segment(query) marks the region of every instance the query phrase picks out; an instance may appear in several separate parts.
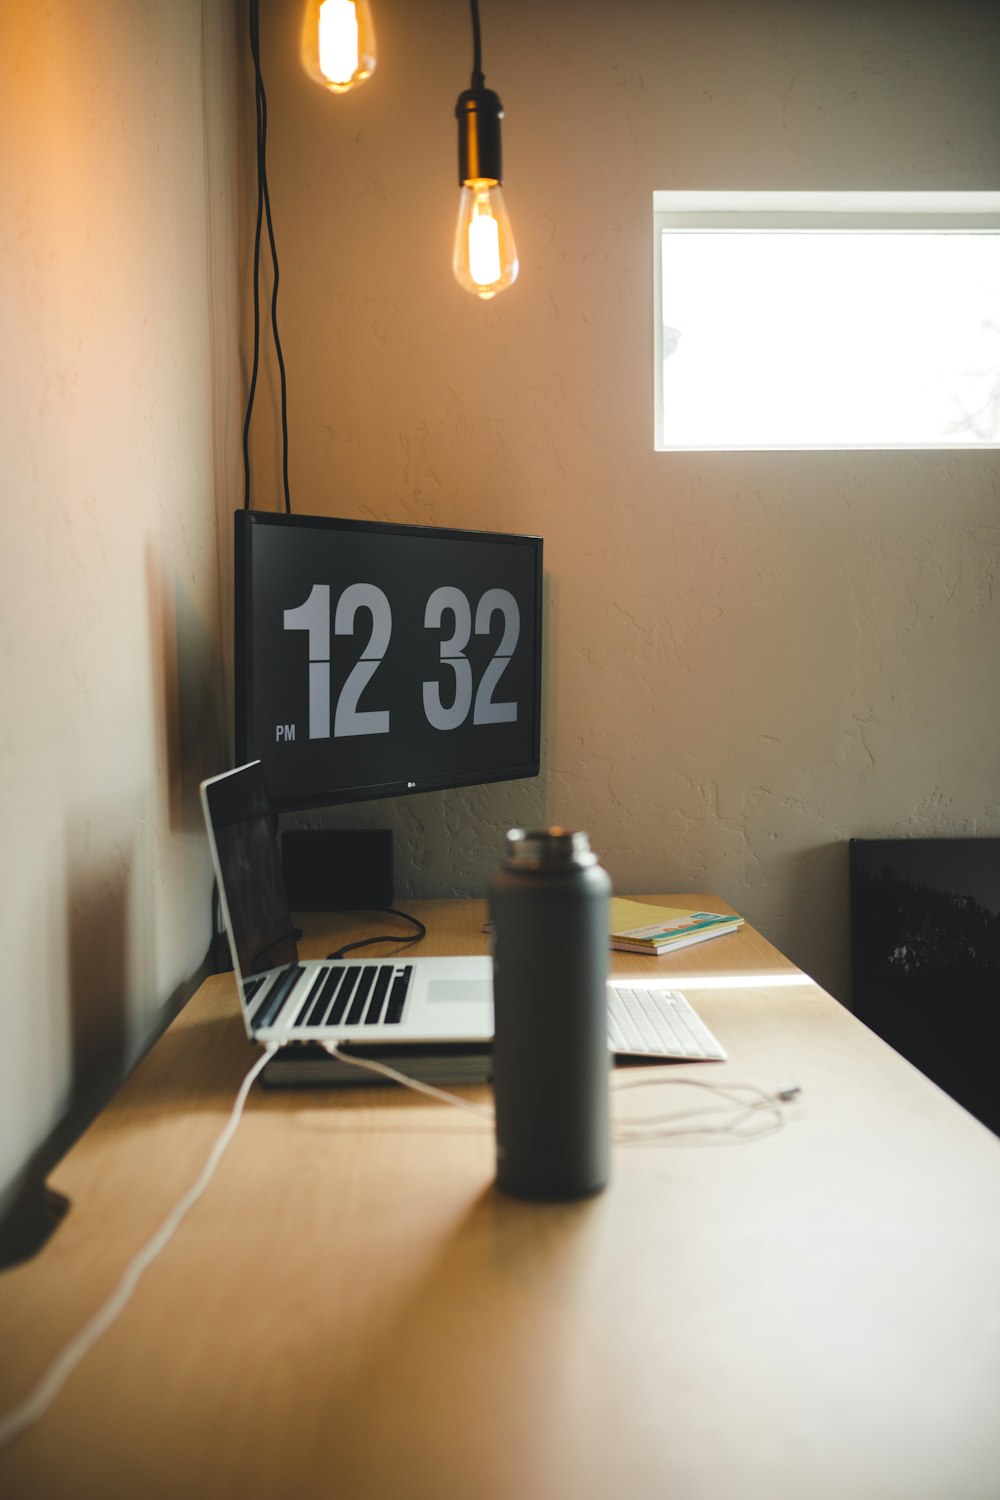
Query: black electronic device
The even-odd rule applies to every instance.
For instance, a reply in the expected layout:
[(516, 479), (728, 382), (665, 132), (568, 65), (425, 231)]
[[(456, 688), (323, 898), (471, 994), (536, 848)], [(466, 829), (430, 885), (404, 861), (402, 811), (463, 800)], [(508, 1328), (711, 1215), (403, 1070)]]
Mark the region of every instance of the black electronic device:
[(394, 901), (392, 832), (388, 829), (290, 829), (281, 835), (282, 868), (288, 905), (294, 911), (325, 911), (378, 910), (391, 907)]
[(241, 761), (261, 759), (269, 803), (276, 812), (538, 775), (540, 746), (542, 541), (539, 537), (241, 510), (235, 516), (235, 654), (237, 755)]

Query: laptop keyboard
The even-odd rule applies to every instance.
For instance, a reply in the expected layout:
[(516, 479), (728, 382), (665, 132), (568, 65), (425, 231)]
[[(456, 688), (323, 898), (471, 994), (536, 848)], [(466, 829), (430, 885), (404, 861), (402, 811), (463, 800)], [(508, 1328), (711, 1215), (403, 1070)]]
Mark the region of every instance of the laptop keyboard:
[(682, 993), (659, 987), (628, 986), (617, 985), (609, 986), (609, 1038), (612, 1049), (618, 1053), (687, 1059), (724, 1060), (727, 1054)]
[[(321, 966), (298, 1007), (289, 1014), (289, 1025), (317, 1028), (344, 1025), (391, 1025), (400, 1023), (413, 972), (411, 964), (398, 967), (392, 961), (380, 964), (330, 964)], [(300, 964), (285, 969), (273, 982), (251, 1018), (254, 1030), (273, 1025), (305, 970)], [(244, 990), (247, 1003), (257, 994), (268, 976), (259, 976), (246, 983)]]

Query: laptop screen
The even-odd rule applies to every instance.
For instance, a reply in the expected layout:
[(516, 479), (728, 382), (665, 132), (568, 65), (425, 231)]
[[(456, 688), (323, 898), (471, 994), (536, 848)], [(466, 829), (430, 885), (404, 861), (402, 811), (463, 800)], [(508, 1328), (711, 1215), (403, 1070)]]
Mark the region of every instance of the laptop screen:
[(240, 978), (245, 980), (256, 974), (295, 962), (297, 955), (294, 931), (286, 898), (277, 839), (276, 818), (269, 808), (259, 761), (203, 783), (206, 815), (215, 851), (217, 870)]

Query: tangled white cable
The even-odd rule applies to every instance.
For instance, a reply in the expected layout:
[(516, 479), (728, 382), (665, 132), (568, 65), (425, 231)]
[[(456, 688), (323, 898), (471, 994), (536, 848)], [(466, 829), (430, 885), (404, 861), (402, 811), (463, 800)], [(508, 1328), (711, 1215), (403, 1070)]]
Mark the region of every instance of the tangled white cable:
[[(670, 1113), (619, 1119), (614, 1122), (613, 1139), (617, 1145), (703, 1137), (727, 1137), (747, 1140), (772, 1133), (784, 1124), (785, 1116), (781, 1105), (795, 1099), (801, 1091), (797, 1085), (788, 1085), (770, 1094), (754, 1085), (735, 1083), (719, 1084), (685, 1076), (658, 1076), (632, 1080), (624, 1079), (613, 1086), (613, 1092), (670, 1085), (695, 1087), (713, 1093), (716, 1102)], [(493, 1109), (426, 1083), (376, 1060), (346, 1052), (334, 1041), (321, 1043), (329, 1054), (339, 1060), (397, 1083), (440, 1102), (455, 1106), (493, 1123), (495, 1117)], [(710, 1116), (723, 1116), (722, 1122), (706, 1119), (701, 1123), (683, 1123)]]
[(616, 1093), (629, 1089), (669, 1086), (693, 1087), (715, 1095), (713, 1102), (679, 1111), (616, 1119), (613, 1137), (618, 1144), (655, 1143), (671, 1139), (687, 1140), (695, 1144), (701, 1137), (751, 1140), (778, 1130), (785, 1122), (783, 1104), (794, 1100), (800, 1092), (798, 1085), (788, 1085), (770, 1094), (754, 1085), (738, 1083), (719, 1084), (686, 1076), (656, 1077), (621, 1081), (614, 1087)]

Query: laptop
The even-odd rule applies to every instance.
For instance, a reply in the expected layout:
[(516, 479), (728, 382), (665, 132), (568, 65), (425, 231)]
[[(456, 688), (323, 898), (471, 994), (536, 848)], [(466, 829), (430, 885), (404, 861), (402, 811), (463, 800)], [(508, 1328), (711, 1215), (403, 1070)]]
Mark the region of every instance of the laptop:
[[(260, 760), (203, 781), (200, 790), (219, 894), (247, 1036), (261, 1044), (343, 1043), (400, 1048), (412, 1044), (490, 1044), (493, 1035), (492, 960), (483, 955), (413, 956), (408, 953), (388, 958), (300, 959), (281, 868), (276, 817), (269, 807)], [(683, 997), (663, 980), (633, 976), (609, 981), (609, 1047), (619, 1055), (723, 1059), (726, 1054)]]

